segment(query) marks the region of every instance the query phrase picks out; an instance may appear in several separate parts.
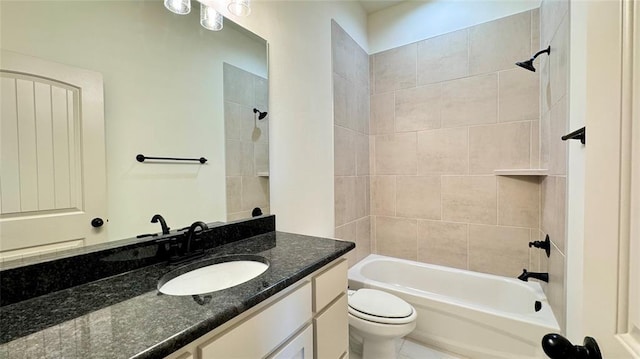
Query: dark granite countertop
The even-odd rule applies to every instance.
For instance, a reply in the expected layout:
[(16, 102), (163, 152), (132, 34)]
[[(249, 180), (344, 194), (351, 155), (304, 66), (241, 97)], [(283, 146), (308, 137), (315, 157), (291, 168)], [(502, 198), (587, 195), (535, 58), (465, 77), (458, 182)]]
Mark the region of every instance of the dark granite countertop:
[(0, 307), (0, 319), (4, 339), (0, 347), (0, 358), (161, 358), (175, 351), (308, 275), (354, 248), (354, 243), (280, 232), (270, 232), (207, 250), (207, 258), (235, 254), (255, 254), (265, 257), (270, 263), (269, 269), (261, 275), (243, 284), (209, 294), (212, 298), (160, 295), (156, 288), (159, 278), (167, 272), (180, 266), (160, 263)]

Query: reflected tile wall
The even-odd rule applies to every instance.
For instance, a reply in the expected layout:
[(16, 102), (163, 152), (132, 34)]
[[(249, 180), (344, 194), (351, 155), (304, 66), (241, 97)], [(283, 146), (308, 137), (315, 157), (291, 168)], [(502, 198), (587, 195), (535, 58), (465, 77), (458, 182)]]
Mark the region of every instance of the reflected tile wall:
[(540, 139), (540, 159), (541, 167), (549, 169), (549, 175), (542, 180), (540, 194), (540, 240), (548, 234), (552, 243), (551, 257), (540, 256), (540, 270), (549, 272), (550, 281), (544, 288), (555, 315), (562, 329), (566, 328), (566, 307), (565, 262), (569, 254), (566, 250), (568, 238), (566, 238), (567, 200), (566, 196), (567, 158), (568, 144), (559, 137), (571, 131), (568, 127), (569, 117), (568, 94), (569, 68), (568, 62), (569, 48), (569, 0), (543, 0), (539, 11), (540, 23), (540, 48), (551, 46), (551, 55), (542, 57), (539, 64), (540, 74), (541, 121), (539, 125)]
[[(334, 107), (334, 168), (335, 238), (356, 242), (356, 249), (346, 255), (351, 266), (372, 252), (371, 231), (370, 200), (371, 184), (370, 127), (374, 133), (393, 133), (393, 118), (394, 107), (393, 97), (381, 96), (374, 106), (370, 94), (370, 85), (369, 56), (336, 22), (332, 20), (332, 68)], [(371, 122), (370, 111), (374, 107), (379, 116)], [(394, 84), (388, 80), (383, 80), (380, 86), (403, 86)], [(390, 69), (389, 79), (394, 78), (391, 74), (394, 69)], [(396, 58), (392, 53), (389, 58)]]
[(224, 108), (226, 151), (225, 155), (226, 181), (227, 221), (250, 218), (252, 210), (257, 207), (261, 208), (263, 214), (269, 214), (269, 167), (268, 116), (260, 121), (256, 119), (252, 108), (257, 108), (261, 111), (268, 111), (268, 83), (266, 79), (229, 64), (225, 63), (223, 67), (224, 89)]
[(540, 81), (538, 75), (515, 67), (514, 63), (531, 57), (531, 48), (540, 43), (539, 26), (540, 11), (535, 9), (379, 53), (370, 56), (371, 90), (371, 201), (373, 250), (377, 253), (483, 272), (515, 277), (532, 262), (532, 251), (527, 247), (532, 235), (539, 232), (540, 183), (538, 179), (494, 176), (495, 169), (537, 168), (540, 160), (540, 134), (556, 130), (540, 125)]

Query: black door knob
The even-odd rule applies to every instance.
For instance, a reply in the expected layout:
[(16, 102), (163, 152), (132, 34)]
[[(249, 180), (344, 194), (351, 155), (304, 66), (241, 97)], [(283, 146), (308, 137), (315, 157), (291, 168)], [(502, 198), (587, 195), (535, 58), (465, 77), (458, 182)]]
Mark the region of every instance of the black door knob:
[(92, 218), (91, 225), (96, 228), (101, 227), (104, 223), (103, 219), (97, 217), (93, 219)]

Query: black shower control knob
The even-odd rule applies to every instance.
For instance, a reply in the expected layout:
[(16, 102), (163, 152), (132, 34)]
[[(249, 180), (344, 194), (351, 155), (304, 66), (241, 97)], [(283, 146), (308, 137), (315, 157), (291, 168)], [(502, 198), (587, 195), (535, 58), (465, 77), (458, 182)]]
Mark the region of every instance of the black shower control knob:
[(93, 219), (92, 218), (91, 225), (96, 228), (97, 228), (101, 227), (104, 223), (103, 219), (98, 217), (97, 217)]

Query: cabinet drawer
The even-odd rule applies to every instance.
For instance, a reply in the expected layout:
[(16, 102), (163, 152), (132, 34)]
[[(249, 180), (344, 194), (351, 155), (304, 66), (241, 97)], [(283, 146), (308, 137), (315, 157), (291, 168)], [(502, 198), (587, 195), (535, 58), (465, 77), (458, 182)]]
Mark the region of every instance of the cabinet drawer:
[(337, 296), (346, 291), (347, 287), (347, 275), (348, 265), (346, 260), (342, 258), (342, 260), (329, 269), (321, 273), (313, 278), (314, 299), (313, 304), (313, 310), (315, 313), (319, 312), (327, 305), (334, 300)]
[(285, 345), (274, 353), (269, 359), (313, 359), (313, 325), (308, 325), (305, 329)]
[(226, 358), (259, 358), (264, 357), (282, 343), (293, 333), (303, 326), (311, 317), (311, 284), (307, 282), (297, 290), (235, 327), (215, 338), (199, 346), (199, 359)]
[(314, 320), (315, 340), (315, 358), (324, 359), (340, 359), (348, 349), (349, 331), (347, 301), (347, 295), (343, 293), (339, 298)]

